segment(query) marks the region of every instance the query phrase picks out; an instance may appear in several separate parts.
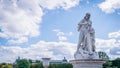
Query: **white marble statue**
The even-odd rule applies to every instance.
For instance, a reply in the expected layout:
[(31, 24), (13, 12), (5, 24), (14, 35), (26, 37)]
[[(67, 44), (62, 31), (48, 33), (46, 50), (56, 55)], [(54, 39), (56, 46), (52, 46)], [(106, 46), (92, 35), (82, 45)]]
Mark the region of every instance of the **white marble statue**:
[(93, 28), (92, 27), (92, 22), (90, 20), (90, 13), (86, 13), (86, 14), (83, 20), (79, 22), (81, 23), (78, 24), (78, 31), (80, 32), (79, 37), (78, 45), (77, 46), (77, 50), (74, 56), (75, 56), (75, 59), (91, 59), (89, 58), (93, 59), (97, 57), (98, 59), (97, 53), (95, 51), (95, 32)]

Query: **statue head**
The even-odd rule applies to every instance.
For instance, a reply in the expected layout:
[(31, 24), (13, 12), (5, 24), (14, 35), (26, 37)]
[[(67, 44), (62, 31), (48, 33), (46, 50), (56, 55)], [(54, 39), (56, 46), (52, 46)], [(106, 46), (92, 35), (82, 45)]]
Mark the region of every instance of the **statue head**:
[(89, 20), (90, 18), (90, 13), (86, 13), (86, 14), (84, 18), (85, 20)]

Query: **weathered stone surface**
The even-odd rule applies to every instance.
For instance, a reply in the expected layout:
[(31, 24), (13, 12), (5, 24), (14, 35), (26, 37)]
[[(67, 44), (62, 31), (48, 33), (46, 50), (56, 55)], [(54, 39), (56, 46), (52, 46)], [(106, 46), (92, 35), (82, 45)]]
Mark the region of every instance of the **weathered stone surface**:
[(92, 60), (88, 59), (89, 60), (85, 59), (87, 60), (72, 60), (69, 62), (73, 64), (73, 68), (102, 68), (104, 66), (102, 66), (105, 61), (97, 59)]
[(86, 14), (83, 20), (81, 20), (78, 24), (78, 31), (80, 32), (79, 37), (79, 39), (76, 52), (75, 52), (74, 56), (76, 60), (81, 59), (99, 59), (97, 52), (96, 54), (95, 43), (95, 31), (93, 27), (92, 28), (92, 23), (90, 19), (90, 13), (86, 13)]

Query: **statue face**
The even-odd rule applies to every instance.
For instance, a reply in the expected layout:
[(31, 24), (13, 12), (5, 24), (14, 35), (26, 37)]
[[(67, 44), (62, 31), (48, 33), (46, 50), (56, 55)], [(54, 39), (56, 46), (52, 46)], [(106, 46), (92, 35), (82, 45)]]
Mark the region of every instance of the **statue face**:
[(85, 19), (88, 20), (90, 19), (90, 15), (88, 14), (86, 14)]
[(90, 13), (86, 13), (85, 17), (83, 17), (87, 20), (91, 19), (90, 18)]

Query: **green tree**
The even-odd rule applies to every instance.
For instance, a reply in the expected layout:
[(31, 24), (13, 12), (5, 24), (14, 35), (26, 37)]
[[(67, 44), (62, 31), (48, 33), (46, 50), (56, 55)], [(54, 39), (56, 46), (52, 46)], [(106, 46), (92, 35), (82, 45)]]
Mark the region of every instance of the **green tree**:
[(2, 64), (0, 64), (0, 68), (2, 68)]
[(29, 68), (44, 68), (42, 63), (32, 63), (31, 67)]
[(12, 68), (12, 64), (2, 63), (0, 64), (0, 68)]
[(73, 68), (72, 64), (68, 63), (62, 63), (60, 64), (51, 64), (47, 67), (50, 68)]
[(2, 68), (12, 68), (12, 65), (6, 64), (7, 65), (3, 65)]
[(112, 66), (112, 61), (108, 60), (103, 64), (103, 68), (111, 68)]
[(106, 63), (103, 64), (103, 68), (120, 68), (120, 58), (118, 58), (114, 60), (107, 60)]
[(27, 60), (31, 63), (32, 63), (32, 60), (31, 59)]
[(113, 62), (112, 66), (116, 66), (116, 67), (120, 68), (120, 58), (118, 58), (112, 61), (112, 64)]
[(30, 64), (28, 60), (26, 59), (19, 59), (21, 60), (17, 61), (18, 68), (30, 68)]
[(18, 68), (18, 65), (15, 63), (13, 63), (13, 68)]
[(100, 58), (104, 60), (109, 60), (109, 56), (104, 52), (100, 51), (98, 52), (99, 58)]

